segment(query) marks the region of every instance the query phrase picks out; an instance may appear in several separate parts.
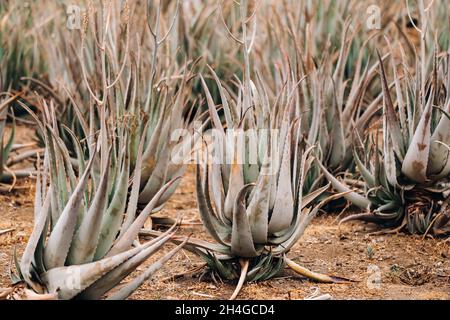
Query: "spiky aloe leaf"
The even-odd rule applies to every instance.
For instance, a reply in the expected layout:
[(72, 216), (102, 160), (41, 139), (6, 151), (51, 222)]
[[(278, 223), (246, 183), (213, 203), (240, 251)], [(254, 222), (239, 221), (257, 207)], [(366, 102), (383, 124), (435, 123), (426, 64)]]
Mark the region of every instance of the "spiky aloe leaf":
[(337, 179), (317, 160), (317, 163), (328, 180), (339, 193), (345, 193), (344, 197), (357, 206), (362, 209), (367, 209), (371, 204), (370, 200), (364, 197), (353, 191)]
[(293, 190), (291, 176), (291, 166), (290, 162), (291, 158), (291, 144), (292, 130), (289, 130), (284, 141), (283, 145), (280, 172), (278, 178), (275, 200), (275, 204), (273, 208), (273, 212), (269, 222), (268, 229), (269, 233), (273, 234), (287, 228), (292, 223), (294, 207)]
[(79, 211), (81, 207), (85, 189), (87, 184), (90, 173), (90, 170), (94, 162), (94, 155), (89, 161), (84, 172), (79, 181), (74, 191), (61, 214), (50, 235), (46, 247), (44, 257), (45, 265), (47, 269), (50, 269), (64, 266), (71, 244), (77, 222)]
[(185, 241), (171, 251), (149, 267), (140, 275), (134, 279), (129, 283), (120, 289), (119, 291), (107, 298), (110, 300), (118, 300), (125, 299), (131, 295), (134, 291), (146, 281), (158, 270), (168, 261), (179, 251), (183, 248), (187, 241), (186, 239)]
[(107, 193), (109, 178), (110, 153), (109, 152), (106, 162), (107, 166), (103, 170), (101, 179), (89, 209), (83, 217), (79, 227), (75, 232), (67, 259), (67, 264), (83, 264), (93, 260), (96, 250), (101, 229), (101, 224), (105, 209), (106, 209)]
[(233, 211), (233, 221), (231, 243), (231, 252), (237, 256), (249, 258), (257, 256), (257, 252), (254, 244), (250, 227), (249, 220), (245, 207), (245, 197), (248, 191), (254, 185), (245, 185), (239, 192), (236, 197), (235, 201), (235, 205)]
[[(448, 149), (443, 145), (441, 143), (448, 145), (450, 145), (450, 120), (447, 116), (443, 115), (440, 120), (436, 128), (431, 137), (430, 142), (430, 151), (429, 160), (427, 168), (427, 174), (446, 176), (450, 171), (444, 170), (449, 167), (450, 161), (450, 155)], [(450, 113), (450, 101), (449, 99), (443, 112)]]
[(410, 145), (406, 154), (402, 166), (402, 173), (406, 175), (410, 179), (415, 182), (422, 183), (426, 182), (428, 180), (427, 175), (427, 169), (430, 151), (431, 131), (432, 100), (430, 99), (422, 115)]

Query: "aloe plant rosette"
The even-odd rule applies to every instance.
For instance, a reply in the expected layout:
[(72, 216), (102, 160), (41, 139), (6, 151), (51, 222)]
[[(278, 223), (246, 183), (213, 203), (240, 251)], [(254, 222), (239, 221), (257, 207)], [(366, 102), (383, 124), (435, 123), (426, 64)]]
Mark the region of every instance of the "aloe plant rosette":
[[(239, 87), (239, 101), (232, 101), (215, 73), (211, 70), (215, 79), (223, 103), (222, 108), (225, 115), (226, 127), (222, 125), (219, 114), (205, 81), (201, 78), (206, 95), (213, 130), (205, 132), (203, 138), (208, 147), (204, 154), (205, 159), (198, 155), (196, 178), (196, 184), (198, 207), (203, 224), (216, 243), (193, 239), (188, 241), (186, 248), (201, 256), (213, 272), (222, 278), (230, 280), (239, 279), (238, 287), (231, 298), (235, 298), (245, 281), (257, 281), (269, 279), (280, 273), (287, 265), (301, 275), (323, 282), (335, 282), (343, 279), (315, 273), (300, 266), (285, 256), (299, 239), (307, 226), (323, 205), (339, 195), (330, 196), (312, 209), (309, 205), (330, 186), (325, 186), (305, 196), (302, 193), (305, 176), (314, 162), (311, 153), (314, 147), (307, 148), (301, 132), (301, 122), (299, 118), (294, 117), (292, 112), (293, 104), (277, 105), (270, 108), (262, 89), (251, 82), (252, 94), (247, 93), (244, 85)], [(154, 236), (159, 232), (144, 230), (143, 234)], [(183, 237), (173, 237), (177, 243), (183, 241)], [(245, 107), (251, 101), (252, 108)]]
[(395, 100), (393, 100), (387, 84), (386, 73), (381, 63), (380, 70), (383, 89), (383, 149), (378, 148), (378, 143), (366, 144), (365, 150), (366, 157), (360, 157), (355, 149), (354, 157), (364, 182), (364, 189), (354, 193), (345, 185), (334, 177), (320, 164), (328, 179), (339, 192), (349, 192), (345, 197), (359, 207), (371, 211), (346, 217), (343, 222), (357, 219), (376, 223), (389, 227), (395, 227), (399, 230), (406, 226), (410, 233), (426, 234), (431, 231), (435, 235), (445, 234), (449, 232), (447, 224), (450, 220), (448, 209), (450, 198), (450, 147), (450, 99), (443, 88), (448, 87), (450, 80), (448, 69), (449, 61), (448, 53), (439, 59), (436, 54), (432, 70), (429, 77), (422, 76), (422, 71), (417, 68), (415, 78), (408, 74), (401, 79), (398, 75), (397, 67), (392, 65), (395, 82)]
[[(49, 123), (54, 123), (54, 111), (45, 114), (47, 120), (44, 125), (35, 117), (44, 133), (46, 140), (46, 152), (44, 160), (44, 172), (38, 176), (36, 189), (34, 229), (18, 266), (19, 276), (38, 296), (62, 299), (99, 299), (105, 296), (109, 299), (125, 299), (176, 253), (181, 249), (183, 243), (149, 266), (127, 284), (120, 286), (121, 281), (133, 272), (168, 241), (176, 230), (176, 224), (159, 237), (149, 242), (142, 244), (136, 241), (139, 231), (162, 196), (175, 181), (173, 180), (163, 186), (140, 214), (136, 217), (136, 212), (140, 180), (138, 173), (134, 173), (132, 191), (128, 198), (128, 183), (130, 171), (129, 141), (125, 135), (115, 140), (109, 140), (110, 135), (99, 134), (98, 139), (91, 139), (95, 144), (89, 147), (90, 159), (86, 164), (81, 157), (76, 165), (71, 161), (68, 151), (58, 133)], [(101, 148), (107, 148), (106, 157), (102, 158)], [(141, 154), (137, 161), (137, 166), (141, 166), (142, 158)], [(138, 147), (142, 154), (143, 139)], [(109, 131), (105, 126), (101, 130)]]

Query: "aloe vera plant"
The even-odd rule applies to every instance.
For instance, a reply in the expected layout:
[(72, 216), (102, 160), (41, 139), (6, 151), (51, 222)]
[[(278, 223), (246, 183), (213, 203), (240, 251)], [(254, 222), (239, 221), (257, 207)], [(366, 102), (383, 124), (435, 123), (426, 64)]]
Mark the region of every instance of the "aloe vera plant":
[[(61, 107), (58, 116), (59, 132), (62, 138), (70, 148), (70, 156), (76, 158), (84, 155), (77, 152), (72, 138), (64, 127), (70, 128), (80, 140), (88, 137), (103, 124), (107, 122), (118, 124), (124, 120), (129, 124), (128, 135), (130, 142), (130, 165), (132, 169), (137, 168), (137, 153), (139, 141), (144, 137), (138, 202), (139, 206), (146, 206), (164, 184), (182, 175), (185, 169), (185, 161), (173, 162), (172, 155), (192, 142), (184, 139), (178, 132), (193, 131), (197, 112), (194, 108), (197, 102), (190, 100), (190, 82), (193, 77), (192, 70), (195, 66), (195, 61), (187, 61), (183, 67), (174, 62), (175, 56), (170, 45), (169, 36), (173, 30), (178, 12), (177, 1), (169, 19), (170, 25), (166, 26), (161, 20), (166, 18), (162, 5), (135, 3), (106, 1), (99, 7), (91, 3), (89, 13), (84, 16), (82, 30), (74, 31), (58, 29), (58, 40), (55, 45), (47, 42), (50, 48), (47, 52), (49, 61), (55, 61), (55, 65), (50, 69), (50, 76), (52, 99)], [(158, 211), (176, 189), (180, 180), (176, 180), (161, 198), (154, 210)], [(98, 109), (104, 109), (105, 118), (101, 118)], [(60, 19), (55, 18), (55, 24), (61, 23)], [(166, 59), (160, 52), (171, 57)], [(133, 35), (140, 35), (136, 39)]]
[[(203, 140), (213, 148), (205, 152), (206, 161), (201, 165), (202, 156), (198, 156), (196, 183), (198, 207), (203, 224), (216, 243), (211, 243), (195, 239), (187, 241), (186, 248), (201, 256), (212, 270), (225, 279), (239, 279), (238, 285), (231, 299), (236, 298), (244, 282), (270, 279), (282, 271), (286, 265), (301, 275), (323, 282), (336, 282), (344, 279), (316, 273), (300, 266), (285, 256), (295, 243), (299, 240), (308, 224), (324, 204), (339, 196), (335, 195), (329, 197), (313, 208), (308, 206), (329, 187), (325, 186), (307, 195), (303, 195), (303, 184), (313, 162), (311, 152), (314, 147), (307, 147), (302, 135), (301, 120), (295, 110), (295, 101), (291, 90), (281, 91), (279, 99), (271, 106), (264, 85), (261, 81), (253, 82), (250, 77), (250, 52), (246, 35), (246, 25), (250, 20), (247, 16), (247, 8), (246, 1), (240, 1), (240, 11), (243, 33), (241, 42), (243, 48), (245, 65), (243, 82), (236, 77), (237, 97), (233, 99), (233, 93), (225, 89), (216, 73), (211, 69), (212, 76), (215, 80), (222, 104), (220, 111), (224, 114), (225, 125), (222, 124), (221, 119), (206, 81), (200, 77), (205, 93), (211, 123), (213, 128), (211, 134), (205, 133)], [(159, 232), (144, 230), (143, 235), (158, 236)], [(181, 237), (173, 237), (176, 243), (185, 240)]]
[[(239, 283), (231, 299), (236, 297), (245, 281), (259, 281), (269, 279), (277, 275), (287, 266), (302, 275), (321, 282), (336, 282), (344, 279), (316, 273), (300, 266), (285, 256), (295, 243), (299, 240), (307, 226), (324, 204), (340, 196), (336, 195), (329, 197), (311, 209), (311, 203), (327, 189), (329, 185), (322, 187), (307, 195), (303, 195), (303, 185), (305, 177), (314, 163), (311, 154), (313, 147), (307, 148), (301, 132), (301, 120), (290, 115), (291, 104), (273, 106), (270, 110), (261, 87), (252, 86), (252, 100), (247, 96), (244, 87), (240, 87), (240, 101), (228, 101), (226, 93), (217, 76), (213, 74), (222, 97), (224, 112), (227, 116), (227, 129), (223, 128), (217, 111), (206, 83), (202, 80), (206, 93), (211, 120), (214, 129), (210, 137), (206, 131), (204, 141), (214, 140), (210, 144), (211, 150), (205, 150), (205, 161), (198, 160), (196, 178), (197, 201), (201, 218), (206, 229), (217, 243), (213, 243), (192, 239), (187, 242), (186, 248), (201, 256), (210, 268), (222, 278), (230, 280), (239, 278)], [(143, 230), (142, 234), (156, 236), (159, 232)], [(173, 237), (176, 243), (183, 241), (183, 237)], [(245, 107), (250, 101), (253, 107)]]
[[(381, 80), (383, 87), (383, 146), (381, 150), (376, 142), (366, 144), (364, 150), (366, 157), (361, 158), (355, 148), (354, 157), (365, 183), (365, 188), (359, 192), (350, 192), (344, 197), (363, 209), (370, 209), (370, 212), (349, 216), (342, 222), (358, 219), (400, 229), (406, 226), (410, 233), (426, 234), (430, 231), (436, 235), (448, 233), (450, 190), (449, 182), (450, 166), (450, 135), (450, 98), (442, 90), (450, 81), (448, 70), (449, 58), (447, 54), (439, 59), (436, 53), (431, 73), (423, 76), (419, 63), (414, 77), (407, 75), (400, 80), (396, 65), (392, 65), (395, 82), (395, 99), (388, 88), (385, 69), (382, 63), (380, 66)], [(337, 191), (350, 191), (348, 187), (342, 184), (321, 165), (323, 171)]]
[[(38, 294), (49, 294), (59, 299), (99, 299), (107, 295), (107, 299), (125, 299), (166, 262), (182, 248), (182, 244), (172, 250), (150, 266), (130, 282), (114, 291), (120, 283), (124, 279), (169, 241), (176, 231), (176, 225), (172, 226), (166, 233), (150, 242), (142, 244), (136, 241), (138, 233), (163, 194), (171, 187), (175, 180), (165, 184), (136, 218), (136, 212), (140, 179), (140, 174), (137, 170), (133, 177), (133, 186), (129, 198), (127, 193), (130, 174), (130, 142), (126, 132), (116, 127), (102, 126), (98, 137), (91, 137), (88, 143), (89, 161), (85, 162), (81, 156), (77, 165), (71, 161), (68, 151), (54, 126), (55, 120), (55, 111), (51, 108), (44, 114), (45, 120), (43, 124), (34, 116), (45, 136), (46, 150), (44, 161), (44, 172), (38, 176), (35, 203), (35, 221), (33, 231), (18, 267), (21, 279)], [(142, 165), (143, 138), (139, 147), (138, 167)], [(113, 131), (118, 135), (117, 140), (108, 138)], [(77, 146), (81, 149), (81, 143), (77, 142)], [(104, 147), (108, 152), (101, 152)]]
[[(375, 81), (378, 62), (373, 62), (368, 53), (369, 49), (370, 38), (361, 45), (356, 55), (350, 51), (357, 42), (357, 34), (359, 29), (354, 29), (351, 25), (351, 21), (347, 20), (344, 24), (340, 40), (339, 49), (334, 50), (329, 42), (324, 45), (321, 56), (315, 57), (311, 48), (314, 46), (314, 40), (307, 36), (303, 46), (301, 39), (293, 29), (297, 25), (293, 22), (282, 23), (276, 28), (271, 37), (281, 42), (296, 44), (291, 46), (285, 45), (288, 49), (274, 49), (273, 52), (281, 51), (274, 58), (274, 67), (257, 64), (256, 68), (262, 82), (267, 86), (269, 101), (277, 101), (283, 97), (279, 93), (285, 90), (290, 93), (295, 105), (294, 111), (298, 116), (302, 116), (302, 131), (309, 146), (320, 146), (316, 155), (333, 174), (349, 171), (353, 171), (352, 138), (355, 130), (362, 131), (370, 120), (379, 110), (379, 103), (382, 98), (382, 94), (377, 92), (373, 98), (369, 89)], [(305, 193), (312, 191), (324, 185), (325, 181), (319, 169), (313, 166), (306, 178), (304, 185)], [(348, 68), (354, 69), (353, 76), (349, 79), (346, 73)]]

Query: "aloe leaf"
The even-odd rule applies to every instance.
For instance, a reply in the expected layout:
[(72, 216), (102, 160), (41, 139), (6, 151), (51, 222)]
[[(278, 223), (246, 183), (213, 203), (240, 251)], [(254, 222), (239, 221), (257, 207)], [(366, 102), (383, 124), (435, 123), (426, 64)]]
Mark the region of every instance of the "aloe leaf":
[(93, 260), (98, 242), (99, 236), (101, 229), (101, 224), (106, 204), (109, 175), (111, 151), (109, 152), (105, 161), (106, 165), (104, 168), (100, 182), (88, 211), (84, 216), (80, 225), (73, 238), (71, 247), (68, 255), (67, 262), (70, 264), (82, 264), (90, 262)]
[[(163, 110), (155, 128), (151, 133), (151, 136), (142, 156), (141, 181), (141, 185), (147, 182), (155, 168), (157, 164), (157, 148), (161, 138), (165, 121), (164, 121), (166, 114), (165, 110)], [(150, 132), (149, 128), (149, 124), (147, 124), (144, 129), (141, 140), (146, 136), (145, 132)], [(141, 186), (144, 187), (145, 185)]]
[(304, 196), (302, 196), (301, 205), (301, 209), (303, 209), (307, 207), (315, 200), (321, 195), (330, 187), (331, 183), (328, 184), (316, 190), (315, 190)]
[(236, 197), (235, 202), (233, 213), (232, 238), (231, 239), (231, 252), (236, 255), (240, 257), (245, 257), (249, 258), (257, 256), (257, 253), (254, 245), (251, 231), (248, 217), (246, 212), (245, 203), (245, 197), (249, 188), (254, 187), (251, 183), (250, 185), (245, 185), (239, 192)]
[(85, 299), (92, 300), (99, 299), (107, 292), (115, 287), (130, 274), (140, 265), (151, 256), (170, 240), (170, 236), (174, 234), (171, 230), (171, 233), (166, 233), (159, 237), (143, 245), (140, 252), (111, 271), (106, 274), (86, 289), (75, 298), (80, 299)]
[(323, 200), (319, 203), (311, 210), (303, 209), (301, 215), (301, 219), (297, 220), (295, 227), (293, 230), (293, 234), (288, 237), (285, 241), (275, 248), (273, 248), (272, 253), (275, 255), (287, 252), (295, 245), (303, 234), (306, 228), (322, 207), (331, 201), (335, 200), (343, 196), (341, 194), (335, 194), (330, 196)]
[(78, 216), (78, 213), (82, 203), (82, 199), (94, 160), (94, 155), (90, 160), (72, 195), (69, 199), (50, 235), (47, 243), (44, 255), (44, 260), (46, 268), (49, 269), (63, 266), (66, 260), (67, 255), (69, 251), (72, 240), (74, 234)]
[[(229, 256), (231, 256), (231, 251), (229, 246), (225, 246), (217, 243), (212, 243), (207, 241), (191, 238), (180, 236), (172, 236), (171, 241), (175, 244), (179, 244), (183, 242), (187, 239), (186, 249), (194, 253), (198, 253), (198, 250), (205, 250), (209, 252), (214, 252)], [(145, 230), (140, 230), (140, 235), (146, 236), (157, 237), (161, 236), (162, 234), (161, 232), (153, 230)]]
[(123, 221), (123, 214), (125, 210), (127, 197), (130, 166), (130, 158), (125, 155), (124, 163), (120, 174), (117, 183), (118, 186), (114, 193), (113, 198), (102, 220), (102, 225), (94, 260), (99, 260), (111, 249), (112, 245), (120, 230), (121, 225)]
[(123, 300), (130, 296), (130, 295), (146, 281), (151, 278), (152, 275), (157, 271), (166, 263), (177, 253), (183, 248), (187, 240), (182, 243), (149, 267), (141, 274), (123, 287), (119, 291), (108, 297), (108, 300)]
[(383, 98), (384, 102), (386, 119), (393, 138), (393, 143), (394, 149), (396, 153), (400, 160), (404, 160), (403, 159), (405, 152), (405, 144), (403, 136), (396, 113), (394, 107), (390, 93), (383, 62), (379, 52), (377, 51), (382, 79)]
[[(147, 204), (153, 197), (165, 182), (167, 175), (167, 166), (170, 160), (170, 155), (169, 148), (166, 147), (161, 150), (162, 154), (159, 155), (157, 164), (154, 167), (154, 169), (151, 174), (146, 183), (139, 196), (139, 203)], [(144, 178), (144, 175), (141, 177)]]
[[(13, 113), (12, 119), (13, 119), (11, 132), (8, 139), (6, 144), (5, 147), (0, 150), (1, 153), (2, 151), (2, 156), (5, 162), (8, 158), (15, 139), (16, 131), (16, 121)], [(3, 137), (3, 134), (1, 134), (0, 137)], [(0, 117), (3, 117), (1, 114)], [(8, 110), (6, 109), (5, 109), (6, 111)]]
[(46, 196), (43, 204), (38, 213), (35, 217), (34, 227), (31, 235), (28, 241), (20, 263), (20, 270), (24, 280), (30, 287), (37, 292), (41, 290), (36, 283), (31, 279), (31, 270), (33, 261), (35, 257), (35, 253), (38, 246), (39, 241), (43, 235), (48, 217), (50, 206), (51, 185)]
[(369, 170), (362, 162), (356, 150), (354, 148), (353, 152), (355, 163), (362, 177), (367, 185), (371, 188), (375, 187), (376, 183), (375, 182), (375, 178)]
[(415, 182), (422, 183), (426, 182), (428, 180), (426, 172), (427, 172), (428, 161), (430, 152), (431, 132), (431, 114), (432, 116), (431, 98), (426, 107), (417, 127), (414, 135), (402, 165), (402, 173), (406, 175), (410, 179)]
[(196, 175), (196, 180), (197, 200), (201, 219), (205, 227), (214, 239), (218, 242), (224, 245), (229, 245), (224, 241), (230, 232), (227, 232), (227, 228), (218, 221), (216, 217), (210, 202), (209, 195), (207, 196), (209, 186), (208, 181), (208, 164), (206, 161), (205, 166), (205, 181), (202, 185), (202, 181), (200, 170), (200, 164), (197, 164)]
[(273, 234), (287, 228), (291, 224), (294, 214), (294, 207), (293, 192), (291, 176), (291, 162), (290, 164), (291, 157), (291, 141), (292, 133), (291, 129), (284, 141), (284, 146), (282, 153), (280, 172), (277, 185), (274, 208), (269, 222), (268, 233)]
[(254, 242), (258, 244), (265, 244), (267, 241), (268, 233), (269, 211), (269, 204), (270, 194), (269, 196), (271, 181), (271, 174), (261, 174), (259, 178), (256, 186), (253, 192), (253, 196), (247, 209), (252, 236)]
[(226, 223), (226, 219), (224, 215), (224, 205), (225, 197), (222, 179), (221, 165), (214, 163), (214, 159), (209, 172), (210, 176), (209, 181), (211, 181), (211, 186), (212, 196), (218, 215), (223, 223)]
[[(430, 142), (430, 153), (428, 165), (427, 169), (427, 173), (432, 174), (437, 174), (441, 173), (447, 164), (450, 160), (450, 155), (449, 150), (446, 149), (444, 145), (436, 142), (439, 141), (445, 144), (450, 145), (450, 119), (444, 114), (441, 118), (436, 128), (431, 137)], [(446, 106), (446, 113), (450, 113), (450, 99)]]
[[(214, 70), (208, 65), (207, 66), (213, 76), (217, 86), (218, 87), (224, 111), (226, 122), (228, 128), (233, 128), (234, 120), (235, 119), (237, 119), (237, 115), (235, 110), (231, 110), (223, 87), (219, 78)], [(205, 87), (205, 91), (208, 98), (209, 89), (207, 92)], [(203, 79), (202, 84), (204, 87), (204, 81)]]
[(106, 274), (114, 269), (141, 251), (141, 248), (134, 248), (111, 257), (105, 258), (99, 261), (88, 263), (87, 264), (57, 267), (50, 269), (42, 275), (42, 279), (46, 285), (49, 293), (58, 293), (58, 297), (61, 299), (71, 299), (80, 293), (98, 280)]
[(231, 221), (232, 220), (234, 203), (237, 196), (239, 192), (244, 185), (244, 179), (241, 165), (237, 163), (237, 156), (235, 156), (235, 159), (231, 165), (231, 167), (228, 192), (225, 199), (224, 212), (225, 217)]
[[(142, 154), (144, 146), (145, 140), (145, 134), (140, 139), (134, 172), (132, 185), (126, 213), (124, 219), (120, 233), (121, 237), (131, 225), (135, 219), (139, 196), (142, 174), (143, 154)], [(148, 122), (144, 128), (144, 133), (148, 127)]]
[(370, 200), (364, 197), (353, 191), (338, 180), (321, 164), (319, 160), (316, 160), (316, 162), (328, 180), (339, 193), (345, 193), (344, 197), (349, 201), (360, 208), (366, 210), (371, 204)]
[(396, 161), (393, 149), (392, 140), (389, 133), (390, 133), (388, 128), (386, 124), (386, 118), (384, 115), (383, 120), (384, 126), (383, 135), (384, 145), (383, 143), (384, 151), (384, 164), (386, 177), (391, 186), (396, 187), (397, 185), (397, 174)]
[(221, 130), (225, 135), (224, 130), (222, 124), (215, 105), (213, 99), (204, 79), (202, 75), (200, 75), (200, 79), (204, 90), (205, 91), (208, 108), (210, 116), (211, 116), (212, 122), (217, 130)]
[(180, 179), (180, 177), (173, 179), (164, 185), (134, 221), (130, 226), (119, 238), (107, 255), (109, 257), (129, 249), (134, 241), (138, 235), (140, 230), (144, 225), (146, 221), (150, 215), (152, 211), (159, 202), (160, 198), (167, 190), (173, 183)]

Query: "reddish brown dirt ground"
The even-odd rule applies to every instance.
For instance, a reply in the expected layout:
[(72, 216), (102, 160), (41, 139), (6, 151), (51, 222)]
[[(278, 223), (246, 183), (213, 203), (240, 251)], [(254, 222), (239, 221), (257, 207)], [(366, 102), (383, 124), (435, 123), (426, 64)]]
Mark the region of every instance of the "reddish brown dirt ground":
[[(334, 299), (450, 299), (450, 252), (448, 243), (440, 239), (422, 238), (405, 234), (385, 235), (369, 235), (374, 231), (373, 226), (360, 223), (354, 223), (338, 226), (335, 216), (323, 215), (315, 219), (299, 242), (289, 254), (290, 258), (302, 265), (318, 272), (354, 279), (359, 282), (340, 284), (318, 284), (297, 276), (289, 270), (279, 277), (268, 281), (246, 284), (238, 298), (243, 299), (304, 299), (317, 289), (323, 294), (329, 293)], [(206, 277), (199, 281), (199, 275), (188, 276), (174, 280), (162, 281), (167, 277), (190, 270), (202, 263), (200, 259), (188, 252), (183, 251), (174, 258), (149, 281), (136, 291), (130, 299), (226, 299), (230, 297), (237, 283), (231, 282), (215, 282)], [(33, 179), (28, 179), (19, 183), (23, 189), (7, 194), (0, 194), (0, 230), (15, 228), (11, 233), (0, 235), (0, 287), (8, 287), (10, 283), (9, 272), (14, 247), (20, 255), (32, 230), (33, 208)], [(160, 214), (174, 217), (183, 213), (186, 221), (200, 222), (196, 206), (193, 170), (191, 168), (174, 196)], [(182, 234), (194, 234), (196, 238), (209, 239), (201, 225), (183, 226)], [(379, 279), (379, 285), (371, 283), (371, 279)], [(148, 265), (157, 258), (156, 256), (148, 261)], [(138, 271), (146, 268), (142, 266)]]

